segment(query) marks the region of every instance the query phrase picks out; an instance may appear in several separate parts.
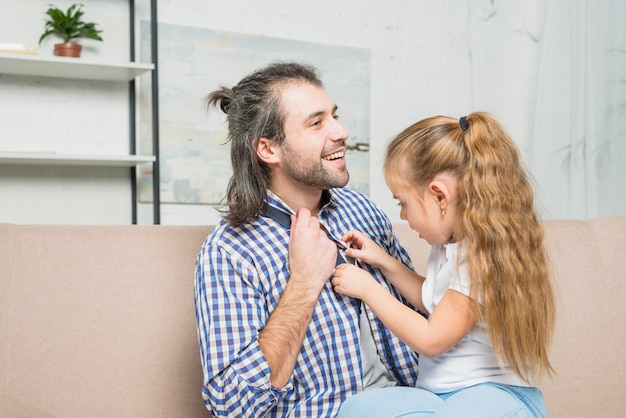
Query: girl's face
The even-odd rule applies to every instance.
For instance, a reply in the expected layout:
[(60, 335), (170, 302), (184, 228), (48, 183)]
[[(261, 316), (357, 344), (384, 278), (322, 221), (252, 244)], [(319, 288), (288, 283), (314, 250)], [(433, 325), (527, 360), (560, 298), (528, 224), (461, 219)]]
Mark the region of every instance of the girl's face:
[(435, 191), (431, 189), (432, 182), (430, 186), (417, 188), (401, 187), (394, 187), (390, 184), (390, 188), (398, 202), (401, 210), (400, 215), (401, 219), (408, 221), (410, 227), (414, 230), (419, 233), (420, 238), (424, 239), (431, 245), (439, 245), (453, 241), (454, 220), (455, 214), (452, 205), (439, 194)]

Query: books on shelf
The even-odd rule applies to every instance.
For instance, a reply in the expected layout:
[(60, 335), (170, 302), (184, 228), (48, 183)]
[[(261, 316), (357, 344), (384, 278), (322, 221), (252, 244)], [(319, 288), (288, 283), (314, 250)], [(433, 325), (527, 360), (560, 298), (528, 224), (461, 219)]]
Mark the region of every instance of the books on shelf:
[(36, 45), (32, 44), (8, 43), (4, 43), (0, 42), (0, 53), (10, 53), (30, 55), (38, 55), (38, 51)]

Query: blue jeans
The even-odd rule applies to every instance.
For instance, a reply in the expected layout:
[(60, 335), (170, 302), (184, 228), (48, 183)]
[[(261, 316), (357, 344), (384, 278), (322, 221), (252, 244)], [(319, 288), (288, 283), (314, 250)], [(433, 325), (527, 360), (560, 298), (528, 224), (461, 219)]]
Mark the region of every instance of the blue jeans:
[(545, 403), (542, 392), (537, 387), (525, 387), (513, 386), (491, 383), (485, 383), (443, 394), (436, 394), (423, 389), (408, 387), (391, 387), (362, 392), (346, 400), (339, 412), (338, 418), (374, 417), (415, 418), (431, 417), (436, 418), (506, 418), (545, 418), (547, 415)]

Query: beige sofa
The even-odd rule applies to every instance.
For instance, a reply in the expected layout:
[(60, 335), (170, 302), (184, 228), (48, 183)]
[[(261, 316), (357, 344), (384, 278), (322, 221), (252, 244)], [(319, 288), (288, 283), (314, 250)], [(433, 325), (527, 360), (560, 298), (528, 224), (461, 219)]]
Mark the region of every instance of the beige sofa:
[[(177, 417), (188, 418), (208, 416), (200, 397), (201, 375), (193, 306), (193, 287), (195, 258), (201, 243), (211, 228), (206, 226), (53, 226), (0, 224), (0, 417)], [(542, 382), (551, 417), (623, 417), (626, 413), (626, 318), (623, 260), (626, 256), (626, 216), (584, 221), (546, 221), (548, 242), (554, 267), (558, 297), (558, 320), (552, 355), (559, 376)], [(418, 270), (423, 268), (428, 248), (406, 225), (397, 225), (396, 232), (412, 255)]]

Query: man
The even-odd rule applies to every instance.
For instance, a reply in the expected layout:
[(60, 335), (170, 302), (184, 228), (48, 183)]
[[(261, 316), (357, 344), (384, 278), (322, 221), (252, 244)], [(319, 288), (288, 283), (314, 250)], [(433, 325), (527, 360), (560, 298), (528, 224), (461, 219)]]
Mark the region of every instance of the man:
[[(349, 179), (344, 156), (348, 133), (337, 119), (337, 107), (327, 95), (313, 67), (295, 63), (274, 63), (249, 75), (232, 88), (222, 87), (207, 96), (207, 105), (221, 108), (227, 115), (233, 174), (228, 187), (224, 219), (208, 237), (200, 250), (196, 266), (195, 303), (202, 364), (204, 372), (202, 394), (207, 408), (216, 416), (251, 416), (333, 417), (346, 398), (360, 391), (376, 387), (414, 384), (417, 377), (417, 356), (390, 333), (360, 301), (334, 293), (330, 279), (336, 263), (346, 261), (342, 235), (350, 229), (360, 229), (407, 265), (411, 261), (392, 234), (389, 219), (362, 194), (343, 188)], [(400, 294), (388, 284), (381, 272), (356, 260), (347, 260), (367, 268), (398, 299)]]

